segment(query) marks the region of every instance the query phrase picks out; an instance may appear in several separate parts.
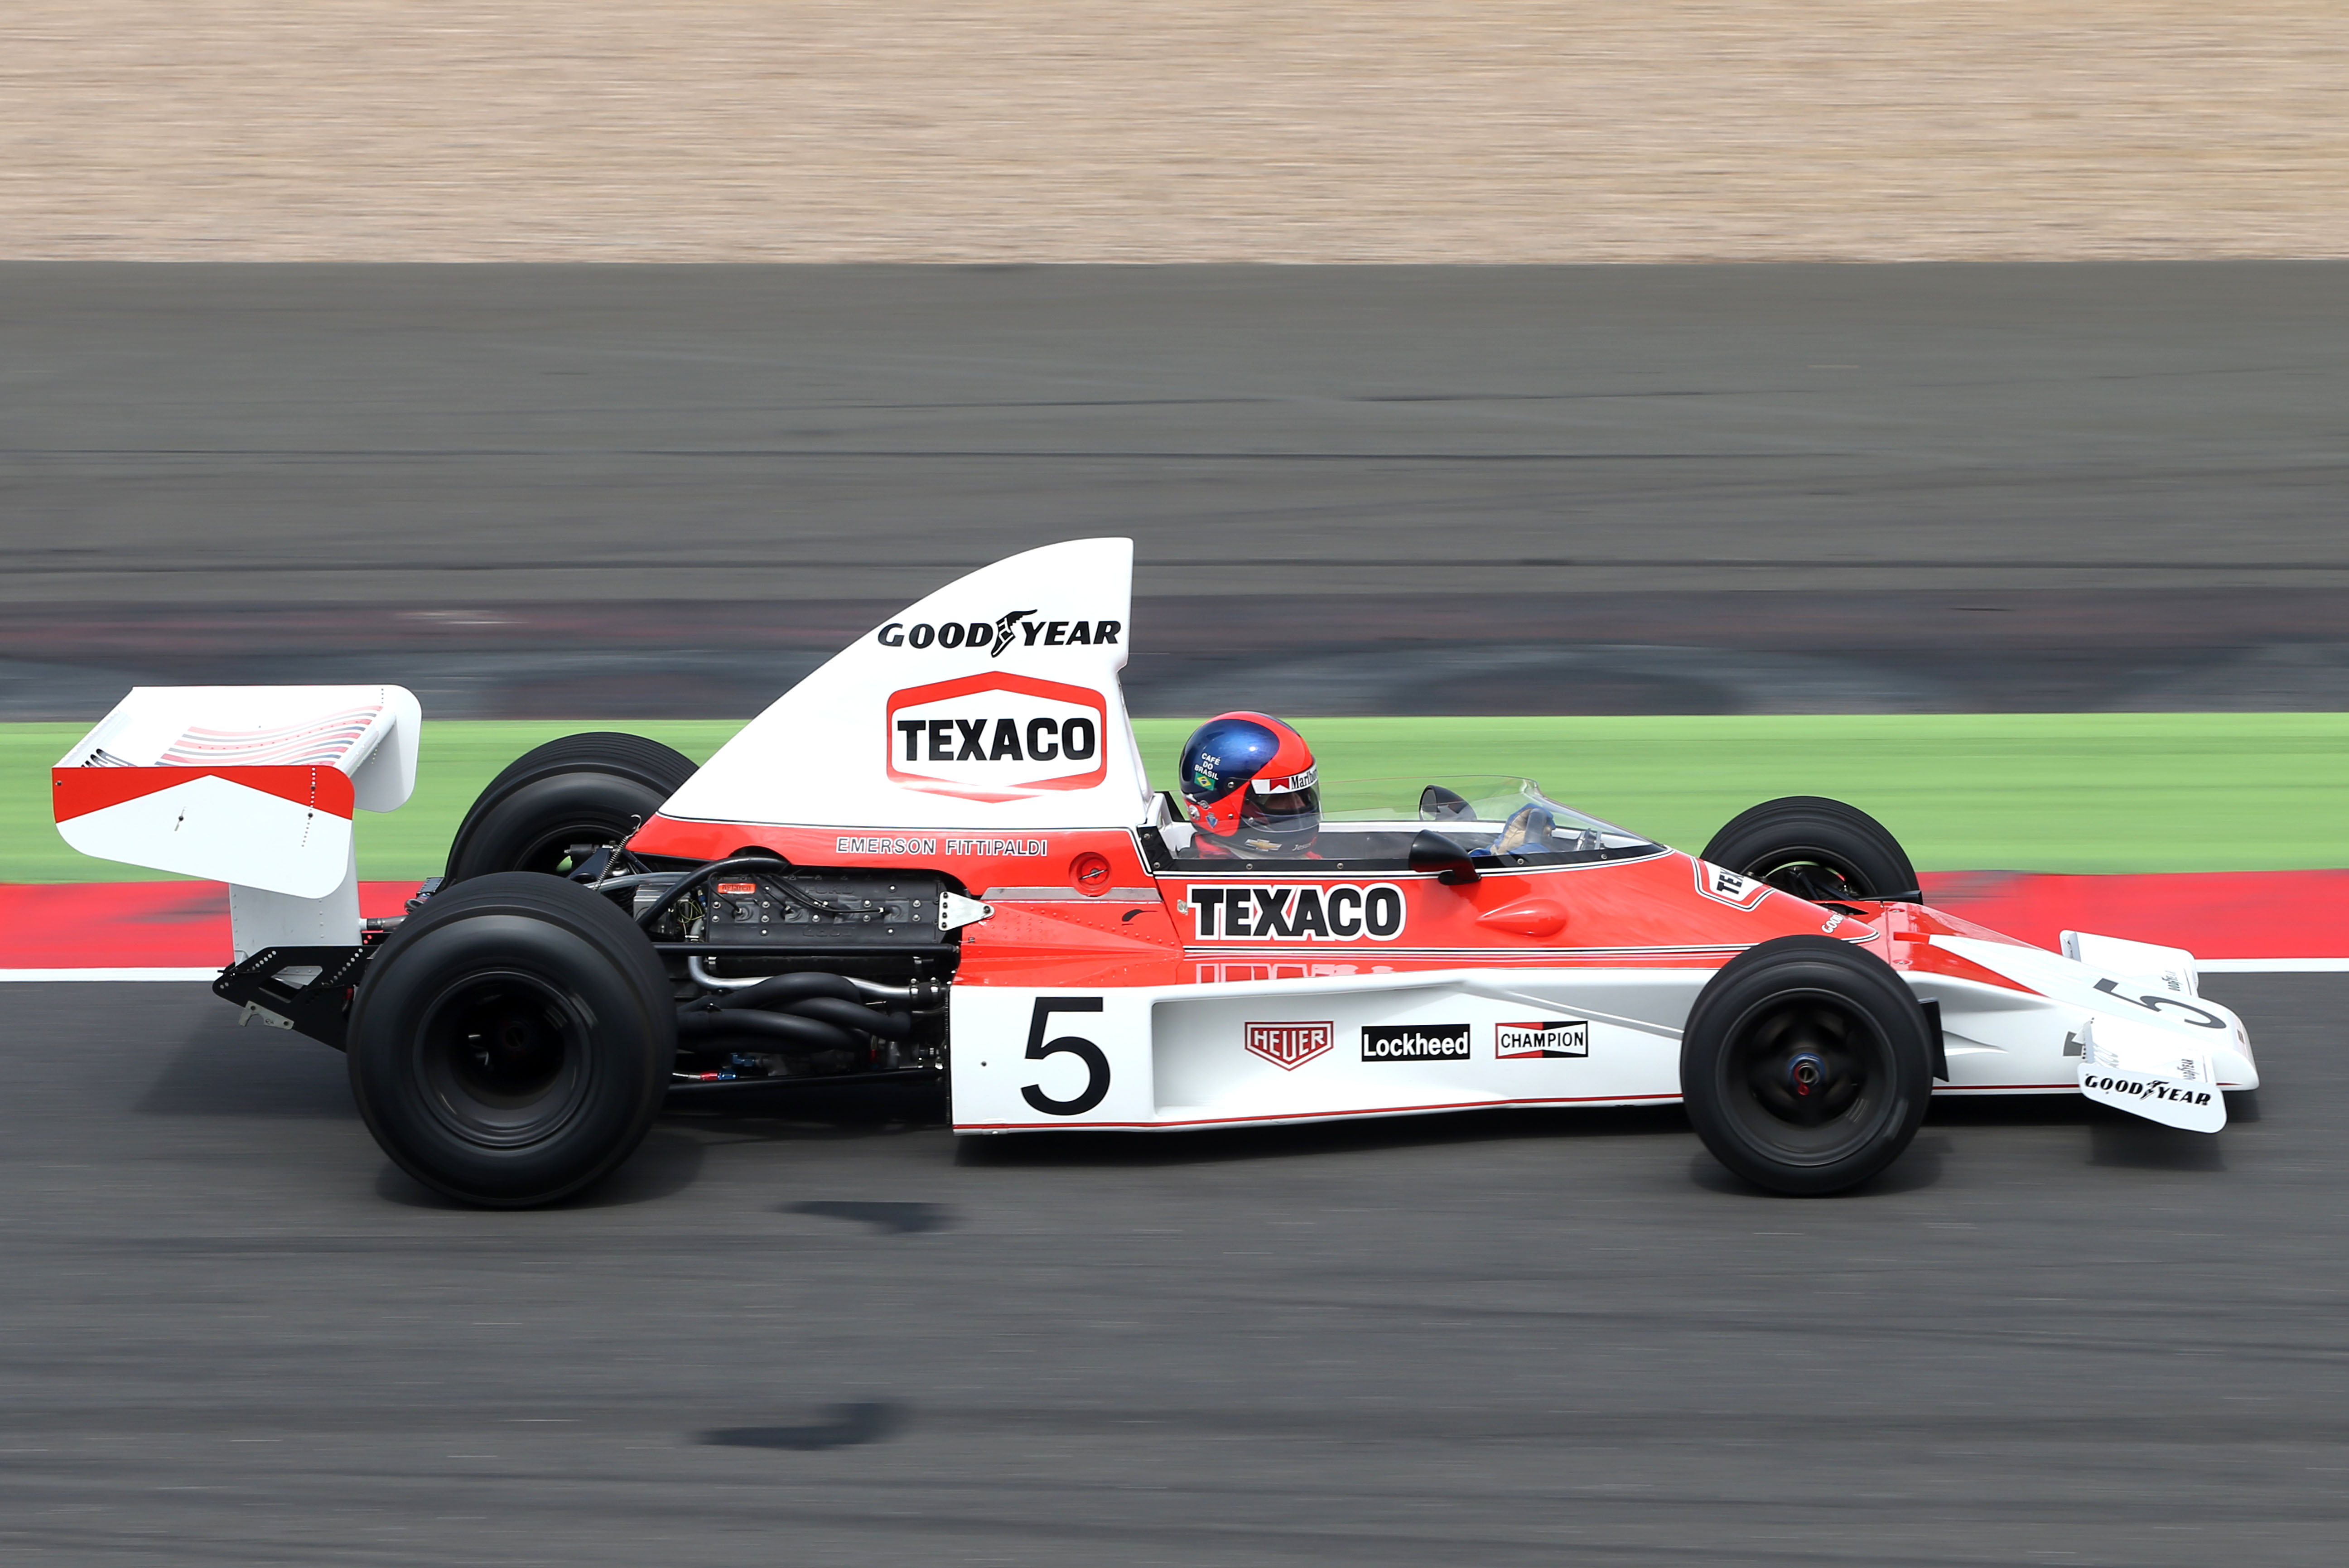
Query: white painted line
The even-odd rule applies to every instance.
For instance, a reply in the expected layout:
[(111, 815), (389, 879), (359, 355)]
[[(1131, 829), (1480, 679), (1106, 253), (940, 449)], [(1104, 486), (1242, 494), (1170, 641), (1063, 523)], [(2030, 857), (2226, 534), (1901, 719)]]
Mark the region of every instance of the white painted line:
[(0, 970), (0, 983), (14, 981), (43, 982), (84, 981), (134, 982), (160, 981), (209, 983), (220, 977), (220, 967), (203, 968), (73, 968)]
[[(208, 984), (220, 976), (220, 968), (102, 968), (0, 969), (0, 982), (199, 982)], [(2319, 973), (2349, 972), (2349, 957), (2332, 958), (2267, 958), (2197, 960), (2197, 969), (2202, 973)]]

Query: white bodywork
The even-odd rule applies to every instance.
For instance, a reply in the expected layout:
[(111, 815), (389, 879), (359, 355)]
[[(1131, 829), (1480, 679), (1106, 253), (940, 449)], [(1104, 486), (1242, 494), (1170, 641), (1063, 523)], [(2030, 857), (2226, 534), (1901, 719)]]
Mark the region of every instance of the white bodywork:
[[(414, 790), (421, 716), (416, 697), (398, 686), (137, 688), (57, 763), (60, 835), (75, 848), (94, 857), (230, 884), (234, 956), (240, 961), (270, 946), (356, 944), (361, 932), (351, 806), (384, 813), (403, 805)], [(294, 798), (282, 792), (288, 773), (332, 771), (349, 780), (349, 796)], [(102, 784), (123, 799), (67, 816), (65, 800), (84, 784)], [(94, 779), (64, 776), (78, 770), (104, 770)]]
[[(1119, 681), (1131, 629), (1132, 541), (1107, 537), (1062, 543), (1018, 555), (962, 577), (863, 636), (750, 722), (663, 808), (664, 816), (685, 820), (919, 830), (1124, 827), (1144, 821), (1151, 797)], [(969, 650), (983, 634), (986, 651)]]
[[(1506, 1105), (1621, 1105), (1678, 1101), (1681, 1028), (1712, 970), (1460, 970), (1100, 990), (957, 986), (952, 1105), (958, 1131), (984, 1132), (1086, 1126), (1162, 1128), (1404, 1114)], [(2178, 1002), (2142, 985), (2037, 950), (1966, 941), (1966, 955), (2028, 984), (2033, 992), (1924, 973), (1908, 976), (1920, 997), (1940, 1001), (1950, 1075), (1941, 1095), (2044, 1094), (2116, 1079), (2137, 1088), (2088, 1088), (2090, 1096), (2164, 1124), (2214, 1133), (2225, 1123), (2222, 1091), (2256, 1088), (2257, 1068), (2240, 1019), (2214, 1002)], [(1426, 1049), (1444, 1049), (1464, 1030), (1464, 1054), (1413, 1058), (1392, 1054), (1396, 1029), (1414, 1030)], [(1092, 1044), (1098, 1063), (1081, 1050), (1051, 1048), (1063, 1039)]]

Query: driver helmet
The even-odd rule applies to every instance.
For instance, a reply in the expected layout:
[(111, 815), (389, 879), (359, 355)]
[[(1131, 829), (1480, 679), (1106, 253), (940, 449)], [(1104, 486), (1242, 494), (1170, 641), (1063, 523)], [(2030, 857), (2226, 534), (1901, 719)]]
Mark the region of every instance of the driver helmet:
[(1258, 711), (1232, 711), (1212, 718), (1192, 733), (1180, 756), (1181, 790), (1185, 809), (1196, 831), (1242, 856), (1299, 855), (1310, 847), (1318, 835), (1319, 815), (1316, 762), (1305, 739), (1287, 722)]

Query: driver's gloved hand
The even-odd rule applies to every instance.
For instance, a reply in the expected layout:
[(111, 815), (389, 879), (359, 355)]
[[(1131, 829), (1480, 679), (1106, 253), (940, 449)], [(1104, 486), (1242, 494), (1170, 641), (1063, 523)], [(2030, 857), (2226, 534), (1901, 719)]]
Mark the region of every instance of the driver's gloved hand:
[(1493, 843), (1490, 853), (1496, 856), (1544, 854), (1553, 852), (1550, 836), (1556, 825), (1552, 815), (1539, 806), (1526, 805), (1510, 815)]

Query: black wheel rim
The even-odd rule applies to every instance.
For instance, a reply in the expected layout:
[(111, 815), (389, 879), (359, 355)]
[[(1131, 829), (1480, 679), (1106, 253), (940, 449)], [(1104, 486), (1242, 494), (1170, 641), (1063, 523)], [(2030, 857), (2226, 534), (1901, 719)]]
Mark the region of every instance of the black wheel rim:
[(1795, 847), (1782, 851), (1746, 869), (1744, 875), (1812, 902), (1820, 903), (1870, 898), (1874, 893), (1868, 877), (1847, 860), (1819, 848)]
[(532, 840), (511, 868), (569, 877), (593, 852), (614, 844), (626, 836), (622, 826), (608, 823), (573, 823), (545, 829)]
[(1721, 1061), (1721, 1100), (1741, 1137), (1777, 1164), (1826, 1166), (1857, 1154), (1880, 1135), (1893, 1106), (1894, 1060), (1885, 1034), (1864, 1011), (1833, 992), (1807, 991), (1780, 994), (1751, 1008), (1733, 1026)]
[(554, 988), (530, 975), (503, 972), (468, 977), (445, 992), (432, 1005), (417, 1037), (417, 1073), (429, 1110), (450, 1133), (478, 1147), (509, 1148), (542, 1142), (569, 1123), (587, 1096), (591, 1074), (585, 1021), (577, 1005)]

